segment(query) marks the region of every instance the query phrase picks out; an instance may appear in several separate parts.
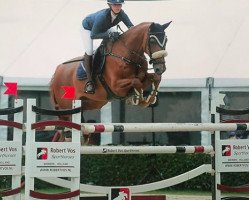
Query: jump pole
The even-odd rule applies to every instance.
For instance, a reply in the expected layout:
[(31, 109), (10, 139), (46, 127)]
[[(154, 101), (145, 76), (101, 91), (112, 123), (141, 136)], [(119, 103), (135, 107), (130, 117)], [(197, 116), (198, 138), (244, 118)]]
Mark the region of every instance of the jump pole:
[[(81, 123), (82, 130), (86, 136), (90, 133), (115, 132), (137, 133), (148, 132), (154, 132), (158, 133), (167, 132), (181, 132), (190, 131), (194, 132), (203, 131), (207, 131), (211, 132), (218, 131), (228, 131), (245, 130), (249, 130), (249, 123), (145, 123), (147, 124), (141, 123), (119, 123), (99, 124), (93, 123), (95, 124), (87, 123)], [(42, 131), (51, 131), (56, 130), (56, 128), (60, 129), (60, 127), (51, 126), (47, 126), (42, 129), (39, 130)], [(27, 123), (24, 123), (23, 131), (26, 131), (27, 127)], [(67, 128), (66, 128), (65, 130), (71, 130)]]
[(100, 154), (104, 155), (109, 154), (156, 154), (174, 154), (179, 153), (190, 154), (199, 153), (214, 154), (213, 146), (209, 145), (210, 146), (96, 146), (90, 147), (92, 146), (87, 146), (81, 147), (81, 154), (88, 154), (86, 155), (93, 154)]
[(118, 124), (114, 123), (108, 124), (89, 124), (83, 123), (82, 125), (82, 129), (85, 135), (86, 134), (90, 133), (109, 132), (124, 132), (128, 133), (153, 132), (170, 132), (199, 131), (208, 131), (212, 132), (217, 131), (228, 131), (245, 130), (249, 130), (249, 123), (194, 123), (141, 123), (126, 123)]

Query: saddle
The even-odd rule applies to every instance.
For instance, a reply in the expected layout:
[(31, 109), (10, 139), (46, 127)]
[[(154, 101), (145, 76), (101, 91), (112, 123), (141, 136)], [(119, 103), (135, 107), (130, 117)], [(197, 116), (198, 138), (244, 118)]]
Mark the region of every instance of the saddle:
[[(106, 48), (104, 43), (101, 43), (101, 44), (95, 51), (93, 55), (92, 72), (92, 76), (94, 79), (97, 75), (102, 74), (102, 73), (104, 69), (105, 60), (106, 56)], [(84, 66), (84, 57), (83, 59), (80, 63), (77, 69), (77, 71), (76, 75), (78, 80), (83, 80), (87, 78)]]
[[(94, 79), (98, 78), (102, 85), (105, 89), (108, 95), (107, 98), (108, 100), (117, 99), (126, 99), (126, 97), (120, 97), (114, 94), (106, 82), (103, 76), (102, 76), (104, 69), (106, 58), (106, 51), (107, 49), (106, 42), (104, 39), (101, 44), (96, 50), (93, 55), (92, 72), (92, 78)], [(87, 79), (87, 76), (84, 67), (84, 57), (80, 62), (80, 63), (77, 69), (76, 75), (78, 80), (83, 80)]]

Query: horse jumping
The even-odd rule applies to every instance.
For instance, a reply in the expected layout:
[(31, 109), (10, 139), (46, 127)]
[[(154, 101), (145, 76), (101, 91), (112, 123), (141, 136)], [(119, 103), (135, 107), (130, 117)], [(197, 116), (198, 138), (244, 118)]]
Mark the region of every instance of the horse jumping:
[[(104, 62), (104, 66), (101, 72), (95, 76), (96, 90), (95, 94), (88, 94), (84, 93), (84, 86), (87, 80), (78, 80), (77, 75), (77, 69), (83, 59), (79, 57), (58, 66), (57, 67), (50, 84), (50, 89), (51, 97), (54, 102), (56, 109), (70, 109), (73, 101), (61, 98), (63, 94), (62, 86), (74, 86), (76, 90), (76, 99), (82, 100), (82, 111), (87, 110), (100, 109), (109, 101), (114, 98), (125, 99), (131, 104), (146, 107), (155, 102), (161, 77), (166, 69), (164, 56), (165, 58), (167, 54), (165, 50), (167, 41), (165, 30), (171, 22), (162, 25), (155, 23), (145, 22), (131, 28), (122, 34), (118, 40), (114, 42), (110, 41), (105, 41)], [(146, 53), (150, 58), (149, 62), (153, 65), (154, 73), (148, 73), (148, 62), (144, 54)], [(143, 91), (152, 86), (152, 91), (148, 97), (144, 97)], [(69, 120), (68, 116), (63, 119)]]

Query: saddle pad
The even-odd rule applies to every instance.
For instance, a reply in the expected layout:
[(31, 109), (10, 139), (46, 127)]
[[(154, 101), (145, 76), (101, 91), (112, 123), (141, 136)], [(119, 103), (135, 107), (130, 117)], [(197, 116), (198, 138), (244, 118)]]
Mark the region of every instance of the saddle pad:
[(81, 61), (77, 69), (77, 71), (76, 75), (78, 80), (83, 80), (87, 78), (87, 77), (83, 63), (83, 61)]
[[(101, 74), (104, 69), (105, 59), (105, 48), (103, 44), (101, 45), (100, 45), (94, 53), (93, 56), (93, 67), (92, 72), (93, 78), (96, 77), (97, 74)], [(76, 75), (78, 80), (82, 80), (87, 79), (87, 76), (85, 70), (83, 61), (81, 61), (77, 69), (77, 71)]]

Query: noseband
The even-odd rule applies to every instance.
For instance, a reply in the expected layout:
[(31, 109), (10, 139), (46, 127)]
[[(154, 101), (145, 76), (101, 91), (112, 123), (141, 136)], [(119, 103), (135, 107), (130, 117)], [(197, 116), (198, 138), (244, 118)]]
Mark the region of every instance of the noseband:
[[(165, 64), (165, 61), (157, 61), (160, 59), (167, 56), (168, 55), (166, 50), (165, 49), (166, 44), (167, 40), (167, 38), (165, 34), (165, 32), (149, 32), (148, 35), (149, 33), (148, 45), (150, 60), (149, 59), (149, 64)], [(151, 50), (151, 42), (152, 40), (156, 41), (156, 43), (160, 46), (161, 50), (157, 51), (152, 53)], [(163, 38), (161, 42), (160, 39), (154, 34), (163, 34)]]

